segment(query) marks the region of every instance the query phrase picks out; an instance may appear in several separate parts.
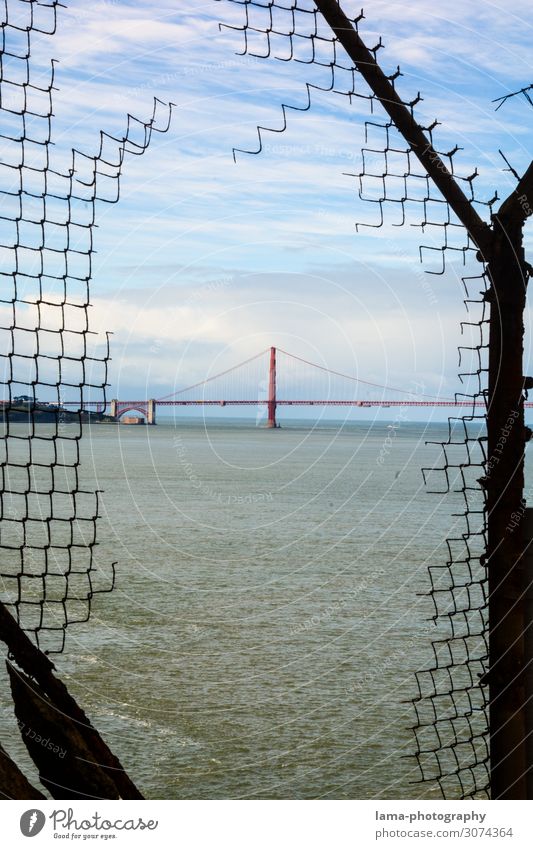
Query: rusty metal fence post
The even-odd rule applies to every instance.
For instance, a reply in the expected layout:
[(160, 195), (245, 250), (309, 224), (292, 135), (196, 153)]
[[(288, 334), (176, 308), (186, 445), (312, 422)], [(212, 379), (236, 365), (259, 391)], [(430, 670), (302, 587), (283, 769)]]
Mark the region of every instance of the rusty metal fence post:
[(524, 637), (524, 645), (526, 661), (524, 670), (526, 703), (525, 708), (526, 760), (527, 764), (526, 779), (526, 790), (528, 799), (533, 799), (533, 508), (526, 508), (523, 524), (524, 531), (523, 535), (525, 546), (524, 556), (526, 625)]
[(488, 673), (491, 774), (491, 797), (497, 799), (527, 799), (526, 777), (527, 765), (525, 722), (525, 608), (522, 534), (512, 519), (523, 515), (525, 430), (523, 399), (523, 319), (527, 283), (522, 244), (522, 227), (515, 214), (514, 203), (505, 203), (494, 218), (492, 252), (487, 269), (491, 285), (487, 295), (490, 301), (489, 374), (487, 422), (488, 454), (486, 479), (488, 544), (487, 555), (489, 600), (488, 605), (489, 667)]

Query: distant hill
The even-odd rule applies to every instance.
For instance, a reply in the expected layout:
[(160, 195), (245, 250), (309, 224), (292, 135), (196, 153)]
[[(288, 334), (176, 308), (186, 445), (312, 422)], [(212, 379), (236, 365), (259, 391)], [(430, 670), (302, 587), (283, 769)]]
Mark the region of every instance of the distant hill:
[(35, 403), (29, 400), (16, 399), (12, 402), (0, 401), (0, 422), (14, 422), (55, 423), (74, 423), (94, 421), (109, 422), (115, 421), (112, 417), (101, 412), (83, 411), (70, 411), (65, 408), (39, 402)]

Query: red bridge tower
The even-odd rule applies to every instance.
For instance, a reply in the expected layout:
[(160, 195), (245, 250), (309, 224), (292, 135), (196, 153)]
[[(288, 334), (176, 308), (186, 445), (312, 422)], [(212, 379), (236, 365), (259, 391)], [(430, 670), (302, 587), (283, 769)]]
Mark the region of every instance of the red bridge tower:
[(271, 347), (270, 352), (269, 382), (268, 403), (268, 413), (267, 428), (276, 428), (276, 351), (276, 347)]

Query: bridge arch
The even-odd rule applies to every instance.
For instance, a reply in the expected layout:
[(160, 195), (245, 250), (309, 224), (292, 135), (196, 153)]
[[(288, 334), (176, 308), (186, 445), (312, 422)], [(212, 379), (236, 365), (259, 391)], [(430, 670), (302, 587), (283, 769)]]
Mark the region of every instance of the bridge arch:
[(123, 406), (118, 405), (115, 416), (119, 421), (123, 415), (129, 412), (135, 411), (141, 414), (146, 418), (148, 417), (148, 411), (147, 407), (143, 407), (142, 405), (128, 406), (121, 407)]
[(111, 410), (111, 414), (118, 422), (125, 413), (130, 413), (133, 409), (136, 413), (140, 413), (146, 418), (146, 424), (155, 424), (156, 402), (154, 398), (147, 401), (120, 401), (114, 397), (110, 404)]
[(152, 425), (156, 425), (156, 402), (153, 398), (147, 401), (133, 401), (121, 402), (117, 399), (113, 399), (110, 404), (111, 410), (111, 414), (116, 420), (120, 420), (123, 415), (128, 412), (133, 411), (137, 412), (144, 416), (147, 424)]

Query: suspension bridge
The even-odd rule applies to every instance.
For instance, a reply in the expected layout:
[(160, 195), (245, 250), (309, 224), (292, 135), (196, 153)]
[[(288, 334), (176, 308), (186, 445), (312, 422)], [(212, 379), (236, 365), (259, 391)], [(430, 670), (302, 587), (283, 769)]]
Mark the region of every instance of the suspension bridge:
[[(145, 400), (111, 400), (104, 405), (101, 401), (83, 401), (82, 409), (93, 407), (101, 413), (109, 408), (110, 415), (117, 420), (129, 412), (137, 412), (143, 416), (147, 424), (156, 425), (158, 408), (188, 406), (253, 406), (264, 409), (266, 415), (265, 427), (277, 428), (277, 408), (282, 406), (351, 407), (461, 407), (486, 406), (483, 401), (475, 401), (469, 396), (456, 394), (453, 398), (432, 396), (419, 391), (422, 387), (413, 383), (413, 389), (407, 390), (362, 379), (333, 370), (275, 347), (270, 347), (240, 363), (160, 398), (152, 398)], [(79, 402), (65, 401), (62, 406), (80, 407)]]

